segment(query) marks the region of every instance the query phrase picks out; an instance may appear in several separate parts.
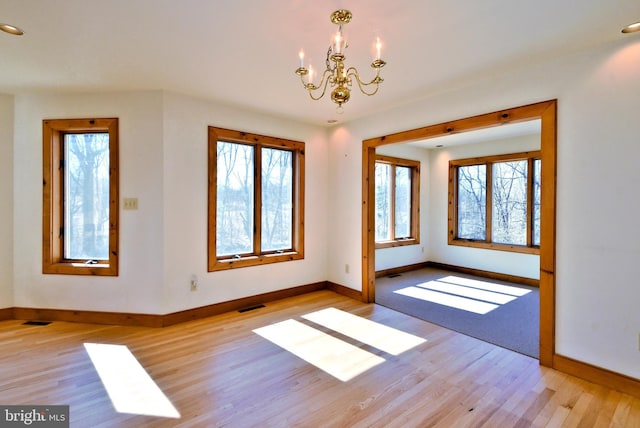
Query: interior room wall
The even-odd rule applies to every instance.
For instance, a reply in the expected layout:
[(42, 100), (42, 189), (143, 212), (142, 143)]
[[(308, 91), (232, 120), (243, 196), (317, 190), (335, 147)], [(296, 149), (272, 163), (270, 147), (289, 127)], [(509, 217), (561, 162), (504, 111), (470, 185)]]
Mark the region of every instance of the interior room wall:
[(428, 220), (427, 225), (430, 229), (431, 238), (429, 247), (430, 261), (512, 275), (528, 278), (539, 279), (539, 256), (537, 255), (490, 250), (468, 247), (448, 245), (448, 169), (450, 160), (531, 151), (540, 149), (540, 135), (529, 135), (471, 144), (457, 145), (440, 149), (433, 149), (429, 167), (431, 190), (431, 197), (428, 206)]
[[(172, 93), (164, 93), (164, 148), (163, 168), (164, 190), (164, 266), (163, 277), (168, 312), (200, 306), (327, 280), (327, 245), (328, 225), (326, 216), (328, 193), (328, 159), (327, 136), (325, 129), (301, 124), (210, 102)], [(302, 260), (207, 273), (207, 126), (215, 126), (305, 142), (305, 256)], [(190, 291), (190, 280), (194, 274), (198, 278), (199, 286), (197, 291)]]
[[(365, 139), (498, 110), (553, 99), (558, 99), (556, 291), (556, 353), (640, 379), (640, 354), (638, 347), (640, 316), (637, 305), (640, 299), (636, 268), (640, 247), (640, 230), (637, 226), (637, 213), (640, 208), (640, 200), (635, 197), (640, 176), (637, 160), (640, 153), (637, 137), (640, 133), (640, 123), (637, 119), (637, 95), (640, 91), (640, 39), (621, 35), (618, 41), (549, 62), (506, 71), (503, 75), (480, 75), (477, 81), (448, 92), (437, 93), (427, 98), (350, 123), (348, 132), (333, 135), (332, 145), (343, 147), (358, 146)], [(348, 170), (362, 172), (361, 148), (358, 155), (343, 160), (338, 153), (330, 153), (336, 176), (348, 175)], [(340, 252), (342, 247), (361, 241), (361, 227), (352, 227), (332, 236), (329, 251)], [(361, 200), (362, 184), (357, 180), (341, 182), (335, 201)], [(335, 208), (348, 217), (360, 216), (361, 207), (346, 204)], [(361, 288), (361, 271), (348, 278), (350, 286)], [(330, 274), (336, 276), (343, 266), (331, 263)]]
[(13, 96), (0, 94), (0, 199), (3, 203), (0, 203), (0, 308), (13, 307), (13, 194), (13, 152), (14, 100)]
[[(327, 260), (327, 222), (325, 213), (328, 192), (327, 165), (327, 135), (324, 129), (300, 124), (185, 96), (158, 91), (67, 95), (18, 95), (16, 103), (15, 167), (16, 171), (15, 274), (16, 291), (15, 306), (28, 307), (162, 314), (326, 280)], [(297, 261), (211, 273), (207, 272), (207, 125), (230, 128), (272, 136), (305, 141), (305, 259)], [(46, 118), (74, 118), (78, 117), (118, 117), (120, 126), (120, 198), (138, 198), (138, 210), (120, 210), (120, 274), (117, 278), (41, 274), (42, 215), (42, 120)], [(190, 282), (194, 274), (199, 281), (198, 291), (190, 292)]]
[[(163, 238), (162, 92), (157, 91), (143, 92), (87, 94), (25, 94), (15, 96), (14, 229), (14, 306), (25, 307), (143, 313), (162, 313), (164, 309), (162, 288)], [(120, 211), (119, 277), (102, 277), (42, 274), (42, 120), (53, 118), (85, 118), (90, 117), (119, 117), (119, 155), (120, 197), (138, 197), (138, 211)]]
[(376, 271), (415, 264), (429, 261), (431, 244), (429, 232), (430, 228), (428, 223), (431, 221), (429, 213), (430, 199), (430, 177), (431, 173), (429, 164), (430, 156), (429, 150), (404, 144), (394, 145), (383, 146), (377, 149), (375, 153), (391, 156), (420, 161), (420, 243), (416, 245), (410, 245), (398, 247), (375, 249), (375, 267)]

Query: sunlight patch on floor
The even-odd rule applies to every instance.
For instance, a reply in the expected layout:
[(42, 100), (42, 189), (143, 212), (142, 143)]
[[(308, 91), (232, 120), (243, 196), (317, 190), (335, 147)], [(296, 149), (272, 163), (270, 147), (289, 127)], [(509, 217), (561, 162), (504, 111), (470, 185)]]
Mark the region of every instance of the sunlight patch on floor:
[(325, 327), (344, 335), (393, 355), (398, 355), (414, 347), (426, 342), (426, 340), (422, 338), (341, 310), (334, 308), (329, 308), (304, 315), (301, 317), (314, 323)]
[(109, 344), (85, 343), (84, 346), (115, 408), (120, 413), (154, 416), (179, 419), (181, 415), (126, 346)]
[(518, 298), (515, 296), (483, 290), (476, 288), (453, 284), (437, 280), (434, 280), (419, 284), (415, 286), (423, 288), (450, 294), (497, 304), (501, 306)]
[(375, 366), (385, 362), (385, 359), (293, 319), (289, 319), (281, 322), (253, 330), (257, 334), (340, 380), (346, 382)]
[(499, 307), (499, 305), (458, 296), (452, 295), (414, 286), (404, 288), (394, 291), (395, 293), (414, 298), (455, 308), (483, 315)]
[(478, 289), (496, 292), (520, 297), (525, 295), (531, 292), (531, 290), (522, 287), (518, 287), (478, 280), (455, 276), (449, 276), (438, 279), (438, 281), (443, 282), (470, 287)]

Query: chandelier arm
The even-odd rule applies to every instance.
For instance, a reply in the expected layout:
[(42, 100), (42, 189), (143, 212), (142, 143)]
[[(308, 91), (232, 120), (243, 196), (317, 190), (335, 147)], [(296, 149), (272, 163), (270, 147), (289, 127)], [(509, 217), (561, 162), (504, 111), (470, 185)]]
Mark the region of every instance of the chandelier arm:
[[(328, 69), (323, 72), (322, 78), (319, 84), (315, 85), (311, 83), (305, 84), (303, 83), (308, 91), (310, 96), (314, 100), (318, 100), (322, 98), (325, 94), (328, 85), (332, 79), (331, 78), (332, 72)], [(313, 91), (316, 91), (322, 87), (322, 91), (320, 95), (316, 97), (313, 95)]]
[[(379, 89), (379, 84), (381, 80), (379, 76), (380, 71), (379, 67), (377, 70), (376, 75), (369, 83), (362, 81), (356, 68), (355, 67), (351, 67), (347, 69), (347, 76), (351, 76), (355, 78), (361, 92), (366, 95), (369, 96), (375, 95)], [(367, 87), (375, 84), (375, 88), (372, 92), (368, 92), (364, 89)]]

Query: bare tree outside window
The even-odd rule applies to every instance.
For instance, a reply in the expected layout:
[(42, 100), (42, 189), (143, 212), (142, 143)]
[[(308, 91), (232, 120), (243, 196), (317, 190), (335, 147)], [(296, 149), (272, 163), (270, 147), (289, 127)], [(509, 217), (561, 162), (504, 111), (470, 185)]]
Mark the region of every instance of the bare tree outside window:
[(217, 216), (216, 221), (218, 226), (216, 230), (217, 234), (216, 242), (218, 255), (230, 255), (253, 253), (253, 238), (254, 210), (253, 204), (254, 186), (253, 178), (254, 164), (254, 148), (248, 145), (220, 141), (217, 145)]
[(208, 238), (208, 271), (214, 271), (304, 259), (304, 174), (305, 170), (304, 155), (306, 145), (302, 142), (209, 126), (209, 185)]
[(533, 195), (533, 229), (532, 244), (535, 246), (540, 246), (540, 225), (541, 203), (541, 159), (534, 159), (533, 164), (533, 187), (532, 191)]
[(449, 161), (449, 244), (533, 254), (539, 253), (540, 237), (540, 226), (541, 152), (533, 151), (454, 160)]
[(64, 141), (65, 190), (64, 201), (64, 258), (71, 260), (109, 260), (109, 133), (83, 133), (81, 134), (64, 134)]
[(457, 180), (458, 186), (457, 196), (458, 232), (457, 237), (461, 239), (486, 240), (486, 165), (476, 165), (462, 166), (458, 167), (458, 176)]
[(406, 238), (411, 237), (411, 168), (396, 165), (395, 172), (395, 239)]
[(291, 151), (268, 148), (262, 148), (262, 233), (261, 246), (262, 251), (280, 251), (292, 249), (293, 203), (293, 174), (292, 155)]
[(375, 241), (391, 240), (391, 232), (390, 228), (391, 218), (391, 165), (384, 163), (375, 163), (375, 202), (376, 206), (375, 215)]
[(43, 203), (42, 228), (42, 273), (47, 274), (117, 276), (119, 263), (119, 135), (117, 118), (81, 118), (77, 119), (46, 119), (42, 121), (43, 161), (42, 199)]
[(383, 248), (404, 245), (414, 245), (419, 243), (419, 175), (420, 165), (419, 161), (394, 157), (385, 155), (377, 155), (375, 165), (375, 236), (376, 248)]
[(497, 243), (519, 245), (527, 245), (527, 160), (500, 162), (492, 164), (492, 234), (491, 241)]

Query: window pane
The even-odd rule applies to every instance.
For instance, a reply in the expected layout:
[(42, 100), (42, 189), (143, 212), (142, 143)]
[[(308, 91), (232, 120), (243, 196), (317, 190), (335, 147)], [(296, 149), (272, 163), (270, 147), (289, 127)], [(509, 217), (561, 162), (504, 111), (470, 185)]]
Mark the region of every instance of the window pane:
[(391, 165), (382, 163), (375, 163), (375, 202), (376, 206), (375, 215), (375, 240), (378, 241), (391, 240), (391, 228), (390, 230), (391, 216)]
[(395, 239), (405, 238), (410, 237), (411, 233), (411, 168), (399, 166), (396, 166), (395, 183)]
[(540, 218), (541, 196), (541, 159), (534, 159), (533, 164), (534, 169), (533, 174), (533, 230), (532, 243), (535, 247), (540, 245)]
[(458, 211), (457, 215), (458, 233), (457, 237), (463, 239), (486, 240), (486, 165), (458, 166), (458, 180), (457, 205)]
[(65, 134), (64, 141), (65, 174), (64, 179), (64, 231), (63, 235), (64, 249), (64, 258), (71, 260), (109, 260), (109, 133), (91, 133), (89, 134)]
[(218, 256), (253, 253), (254, 206), (254, 162), (253, 147), (248, 145), (217, 141), (217, 201), (216, 224), (216, 252)]
[(523, 245), (527, 245), (527, 198), (526, 194), (527, 178), (527, 160), (493, 163), (492, 176), (493, 181), (492, 204), (492, 241), (496, 243)]
[(292, 184), (293, 176), (292, 155), (291, 151), (266, 148), (262, 148), (262, 220), (261, 251), (289, 250), (292, 248), (293, 199), (293, 189)]

